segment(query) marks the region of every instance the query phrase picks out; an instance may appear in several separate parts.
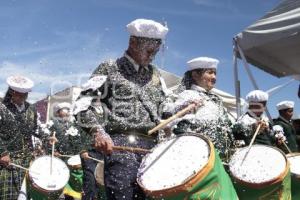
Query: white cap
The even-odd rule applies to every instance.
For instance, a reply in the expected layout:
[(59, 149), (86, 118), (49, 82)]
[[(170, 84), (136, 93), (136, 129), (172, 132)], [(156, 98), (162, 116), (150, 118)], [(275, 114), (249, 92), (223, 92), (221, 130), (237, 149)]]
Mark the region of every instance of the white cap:
[(28, 78), (23, 76), (17, 75), (12, 76), (8, 77), (6, 81), (7, 81), (8, 86), (13, 90), (22, 93), (26, 93), (31, 92), (32, 87), (34, 86), (34, 82)]
[(164, 39), (168, 31), (168, 28), (159, 23), (152, 20), (142, 19), (137, 19), (133, 21), (126, 26), (129, 33), (133, 36), (150, 38), (157, 39)]
[(213, 58), (207, 57), (199, 57), (195, 58), (187, 62), (187, 64), (189, 68), (189, 70), (200, 69), (198, 68), (209, 69), (216, 69), (219, 62), (219, 60)]
[(70, 109), (71, 108), (71, 104), (67, 102), (61, 102), (63, 103), (59, 103), (54, 107), (54, 111), (57, 112), (61, 109), (66, 108), (66, 109)]
[(276, 105), (276, 107), (278, 111), (281, 110), (292, 108), (294, 108), (294, 102), (292, 101), (283, 101), (279, 103)]
[(247, 102), (261, 102), (268, 101), (268, 95), (269, 97), (268, 93), (265, 92), (260, 90), (254, 90), (250, 92), (249, 92), (246, 97)]
[(275, 125), (272, 127), (273, 131), (280, 132), (284, 132), (283, 127), (279, 125)]

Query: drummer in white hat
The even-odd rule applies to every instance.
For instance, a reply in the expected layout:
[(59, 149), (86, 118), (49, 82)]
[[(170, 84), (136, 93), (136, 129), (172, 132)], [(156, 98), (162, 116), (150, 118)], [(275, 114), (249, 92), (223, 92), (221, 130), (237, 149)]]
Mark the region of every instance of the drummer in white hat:
[[(273, 120), (275, 125), (279, 125), (282, 127), (287, 140), (287, 145), (290, 151), (294, 152), (298, 152), (299, 151), (296, 139), (296, 133), (295, 129), (292, 124), (292, 122), (291, 120), (293, 115), (294, 109), (294, 103), (293, 101), (289, 101), (285, 100), (287, 101), (282, 101), (277, 104), (276, 107), (279, 113), (279, 117), (278, 118)], [(287, 149), (284, 147), (280, 147), (281, 149), (287, 153), (289, 153)]]
[(63, 102), (56, 104), (54, 108), (55, 116), (62, 120), (68, 120), (70, 116), (70, 114), (71, 104), (67, 102)]
[[(101, 82), (96, 88), (90, 88), (86, 91), (82, 93), (81, 99), (85, 99), (88, 105), (82, 108), (78, 113), (81, 118), (80, 124), (92, 134), (94, 135), (96, 149), (110, 155), (105, 158), (105, 188), (108, 199), (145, 199), (144, 194), (136, 181), (136, 176), (139, 165), (141, 161), (140, 157), (128, 155), (128, 152), (121, 152), (111, 154), (115, 141), (119, 146), (121, 141), (123, 146), (129, 146), (135, 141), (139, 141), (136, 147), (145, 148), (147, 131), (154, 127), (159, 122), (160, 118), (159, 108), (166, 97), (166, 91), (164, 90), (162, 78), (158, 69), (152, 62), (155, 56), (158, 52), (168, 31), (167, 27), (160, 23), (149, 19), (136, 19), (128, 24), (126, 27), (130, 35), (128, 47), (123, 56), (115, 60), (101, 63), (91, 76), (107, 76), (106, 80)], [(95, 194), (93, 191), (84, 191), (83, 200), (93, 198)], [(147, 148), (151, 148), (156, 144), (152, 139)], [(108, 124), (106, 120), (102, 120), (106, 117), (110, 119)], [(134, 136), (135, 140), (129, 140), (130, 136)], [(97, 98), (101, 103), (97, 102)], [(93, 168), (92, 165), (89, 170)], [(101, 107), (103, 107), (103, 113)]]
[[(11, 161), (25, 167), (29, 167), (29, 161), (32, 155), (31, 137), (34, 135), (37, 127), (37, 113), (33, 106), (26, 101), (29, 93), (34, 85), (33, 81), (26, 77), (18, 75), (14, 75), (7, 78), (8, 89), (2, 102), (13, 116), (15, 120), (14, 126), (10, 127), (6, 127), (6, 125), (1, 125), (1, 129), (5, 128), (10, 129), (5, 136), (1, 137), (1, 141), (0, 154), (1, 152), (0, 164), (4, 167), (0, 172), (0, 177), (5, 177), (5, 179), (0, 179), (1, 183), (0, 194), (0, 199), (17, 199), (21, 184), (20, 180), (24, 177), (24, 171), (8, 166)], [(1, 130), (0, 134), (4, 134)]]
[(266, 105), (269, 97), (267, 93), (261, 90), (253, 90), (246, 95), (246, 100), (248, 103), (248, 109), (246, 113), (241, 116), (233, 126), (233, 130), (235, 138), (238, 142), (237, 143), (245, 145), (249, 145), (252, 138), (257, 129), (259, 124), (261, 124), (259, 131), (259, 135), (255, 138), (255, 143), (260, 144), (269, 145), (273, 145), (273, 140), (271, 134), (271, 128), (269, 124), (268, 120), (263, 114), (266, 108)]
[(169, 102), (168, 107), (165, 111), (171, 114), (175, 114), (185, 106), (195, 103), (200, 106), (195, 110), (181, 118), (171, 125), (174, 133), (176, 134), (180, 134), (188, 132), (195, 132), (209, 137), (219, 152), (222, 159), (224, 160), (229, 154), (229, 150), (232, 146), (233, 142), (233, 138), (230, 127), (230, 123), (228, 115), (223, 105), (223, 103), (220, 97), (213, 93), (213, 89), (215, 86), (217, 79), (217, 67), (219, 62), (217, 59), (209, 57), (198, 57), (187, 61), (187, 70), (180, 86), (179, 87), (179, 93), (175, 102), (171, 104)]

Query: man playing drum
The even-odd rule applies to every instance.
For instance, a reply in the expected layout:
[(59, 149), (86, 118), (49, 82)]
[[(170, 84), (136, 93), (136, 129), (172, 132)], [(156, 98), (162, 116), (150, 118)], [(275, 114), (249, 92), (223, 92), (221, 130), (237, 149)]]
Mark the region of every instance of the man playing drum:
[[(159, 109), (166, 96), (163, 90), (161, 77), (158, 70), (151, 63), (159, 49), (163, 39), (169, 30), (159, 23), (152, 20), (138, 19), (128, 24), (127, 28), (130, 34), (129, 46), (123, 57), (116, 60), (102, 63), (94, 72), (92, 77), (102, 76), (106, 79), (104, 84), (101, 85), (93, 90), (88, 91), (80, 97), (91, 102), (91, 105), (79, 113), (76, 119), (94, 135), (96, 143), (95, 148), (106, 153), (105, 160), (105, 188), (108, 199), (126, 200), (137, 199), (145, 199), (145, 196), (136, 181), (138, 169), (143, 155), (135, 153), (120, 151), (116, 151), (112, 152), (114, 145), (136, 147), (148, 149), (152, 148), (155, 144), (155, 137), (147, 137), (147, 131), (157, 125), (160, 119), (159, 114)], [(99, 119), (105, 117), (102, 124)]]
[[(90, 136), (85, 133), (81, 129), (77, 124), (73, 116), (70, 114), (71, 104), (66, 102), (62, 102), (57, 104), (54, 108), (55, 116), (53, 120), (53, 124), (50, 128), (50, 132), (55, 132), (57, 137), (58, 141), (55, 146), (55, 153), (57, 156), (62, 155), (77, 155), (82, 151), (90, 148)], [(68, 162), (71, 172), (71, 180), (81, 179), (75, 182), (70, 181), (64, 191), (66, 200), (72, 199), (80, 194), (80, 196), (83, 188), (84, 190), (84, 196), (89, 193), (90, 190), (97, 190), (96, 184), (87, 184), (85, 181), (84, 185), (82, 184), (83, 178), (83, 173), (80, 160), (76, 160), (81, 167), (72, 167)], [(94, 177), (89, 177), (87, 178), (91, 179)], [(94, 180), (89, 180), (90, 183)]]
[(284, 134), (287, 140), (287, 145), (289, 149), (292, 152), (288, 152), (288, 150), (282, 145), (279, 146), (284, 152), (289, 153), (293, 152), (297, 152), (299, 151), (296, 139), (296, 132), (294, 127), (293, 127), (291, 119), (293, 115), (294, 102), (292, 101), (282, 101), (276, 105), (276, 107), (279, 113), (279, 117), (278, 118), (273, 120), (274, 121), (274, 125), (278, 125), (282, 127), (283, 129)]
[(249, 105), (246, 113), (241, 116), (233, 126), (233, 131), (235, 138), (236, 142), (241, 146), (249, 145), (252, 138), (259, 124), (261, 124), (261, 127), (257, 136), (254, 143), (259, 144), (272, 145), (274, 141), (271, 136), (272, 130), (270, 126), (267, 118), (263, 116), (268, 99), (268, 94), (260, 90), (253, 90), (247, 94), (246, 99)]
[[(0, 150), (1, 156), (0, 161), (1, 165), (0, 174), (0, 200), (13, 200), (17, 199), (24, 175), (24, 171), (9, 166), (10, 162), (23, 166), (28, 167), (32, 156), (32, 152), (33, 148), (32, 143), (32, 136), (41, 137), (43, 136), (36, 134), (37, 128), (37, 113), (34, 107), (26, 101), (28, 94), (31, 90), (34, 84), (29, 78), (17, 75), (15, 76), (11, 76), (7, 78), (7, 83), (9, 87), (3, 100), (3, 104), (6, 106), (7, 116), (13, 116), (14, 124), (6, 123), (1, 126), (0, 138), (1, 142)], [(6, 122), (10, 122), (10, 119), (2, 119)]]

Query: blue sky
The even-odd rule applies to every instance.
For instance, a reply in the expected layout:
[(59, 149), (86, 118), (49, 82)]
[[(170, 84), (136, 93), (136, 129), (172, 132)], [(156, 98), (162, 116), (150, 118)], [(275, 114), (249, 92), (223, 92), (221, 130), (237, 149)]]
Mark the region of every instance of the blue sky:
[[(228, 0), (111, 0), (11, 0), (9, 1), (0, 1), (0, 93), (5, 93), (7, 86), (5, 81), (7, 76), (14, 74), (22, 74), (34, 79), (36, 86), (30, 96), (31, 102), (46, 97), (50, 87), (55, 91), (73, 85), (80, 85), (102, 61), (111, 58), (116, 58), (122, 55), (128, 44), (128, 34), (125, 27), (129, 22), (137, 18), (145, 18), (152, 19), (162, 22), (166, 22), (170, 30), (167, 36), (165, 50), (157, 56), (155, 63), (162, 68), (180, 76), (186, 71), (186, 61), (192, 58), (200, 56), (208, 56), (217, 58), (221, 61), (218, 71), (217, 88), (233, 94), (234, 90), (232, 63), (232, 37), (277, 5), (279, 0), (254, 0), (248, 1)], [(299, 82), (295, 81), (287, 87), (271, 96), (269, 106), (271, 113), (274, 117), (278, 114), (274, 107), (278, 101), (288, 99), (293, 100), (298, 104), (297, 90)], [(266, 90), (286, 82), (287, 78), (278, 79), (256, 68), (251, 67), (260, 88)], [(253, 88), (240, 61), (241, 90), (243, 98)], [(296, 112), (300, 108), (296, 106)]]

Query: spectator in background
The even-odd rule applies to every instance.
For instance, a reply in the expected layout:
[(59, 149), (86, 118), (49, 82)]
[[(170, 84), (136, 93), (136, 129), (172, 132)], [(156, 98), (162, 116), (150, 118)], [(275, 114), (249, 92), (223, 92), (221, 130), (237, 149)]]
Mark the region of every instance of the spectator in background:
[(296, 139), (298, 147), (299, 149), (300, 145), (300, 115), (294, 115), (292, 119), (292, 123), (296, 132)]

